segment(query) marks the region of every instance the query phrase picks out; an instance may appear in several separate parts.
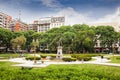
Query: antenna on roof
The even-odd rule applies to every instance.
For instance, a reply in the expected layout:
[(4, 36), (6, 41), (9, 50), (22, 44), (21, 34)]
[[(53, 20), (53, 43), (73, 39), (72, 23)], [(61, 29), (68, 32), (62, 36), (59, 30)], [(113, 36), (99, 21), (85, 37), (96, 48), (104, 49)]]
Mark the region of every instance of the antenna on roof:
[(21, 10), (19, 10), (19, 22), (21, 19)]

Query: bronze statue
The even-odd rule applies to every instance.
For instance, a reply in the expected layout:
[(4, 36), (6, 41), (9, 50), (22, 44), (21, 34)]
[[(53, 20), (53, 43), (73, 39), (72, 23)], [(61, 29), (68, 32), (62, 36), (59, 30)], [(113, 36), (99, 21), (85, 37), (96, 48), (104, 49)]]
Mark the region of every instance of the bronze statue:
[(60, 38), (58, 44), (58, 46), (62, 46), (62, 38)]

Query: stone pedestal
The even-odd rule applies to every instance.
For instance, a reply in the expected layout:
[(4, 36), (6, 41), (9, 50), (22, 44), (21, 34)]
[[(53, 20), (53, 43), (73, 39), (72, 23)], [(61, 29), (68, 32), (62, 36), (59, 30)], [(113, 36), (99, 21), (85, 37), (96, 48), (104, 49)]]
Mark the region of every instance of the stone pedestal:
[(62, 46), (58, 46), (57, 51), (57, 52), (56, 58), (58, 59), (62, 59), (63, 55), (62, 54)]

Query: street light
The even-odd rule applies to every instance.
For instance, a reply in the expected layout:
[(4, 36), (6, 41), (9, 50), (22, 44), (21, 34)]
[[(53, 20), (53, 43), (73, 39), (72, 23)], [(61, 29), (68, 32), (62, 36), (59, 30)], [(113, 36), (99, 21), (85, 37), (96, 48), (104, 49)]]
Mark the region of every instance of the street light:
[(114, 47), (115, 47), (113, 42), (112, 47), (112, 52), (114, 58)]
[(36, 48), (38, 45), (38, 40), (33, 39), (33, 42), (32, 42), (34, 49), (34, 64), (36, 64)]

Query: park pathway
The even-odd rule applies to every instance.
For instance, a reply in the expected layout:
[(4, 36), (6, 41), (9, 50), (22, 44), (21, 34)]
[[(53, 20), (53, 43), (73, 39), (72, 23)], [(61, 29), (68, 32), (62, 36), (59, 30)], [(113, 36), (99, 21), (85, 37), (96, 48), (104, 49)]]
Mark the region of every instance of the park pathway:
[(45, 63), (41, 63), (41, 61), (37, 61), (37, 62), (35, 65), (34, 62), (35, 61), (25, 60), (25, 58), (14, 58), (8, 60), (12, 62), (22, 63), (20, 64), (16, 64), (12, 66), (18, 66), (31, 67), (45, 67), (51, 64), (96, 64), (103, 65), (112, 66), (116, 66), (120, 67), (120, 64), (110, 63), (108, 62), (111, 61), (106, 58), (101, 59), (101, 58), (99, 55), (98, 57), (94, 57), (92, 58), (96, 60), (90, 61), (82, 61), (68, 62), (61, 62), (57, 61), (55, 62), (49, 61), (47, 60), (43, 62)]

